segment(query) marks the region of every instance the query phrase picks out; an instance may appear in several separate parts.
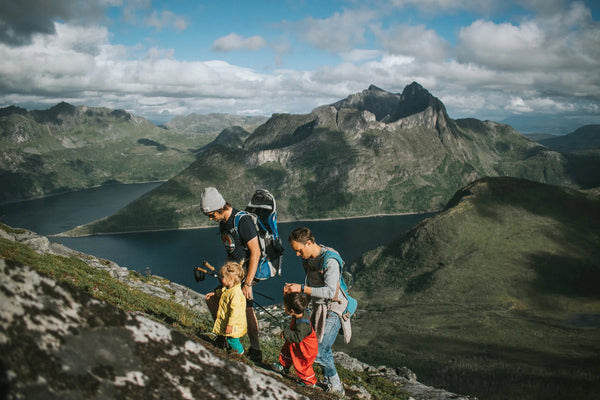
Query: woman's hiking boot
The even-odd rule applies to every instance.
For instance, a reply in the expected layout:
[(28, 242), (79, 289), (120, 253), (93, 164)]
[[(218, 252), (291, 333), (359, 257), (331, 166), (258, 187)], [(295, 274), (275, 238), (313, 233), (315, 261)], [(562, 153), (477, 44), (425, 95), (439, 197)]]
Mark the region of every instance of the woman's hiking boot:
[(325, 377), (325, 380), (323, 384), (323, 388), (325, 392), (334, 394), (340, 397), (345, 397), (345, 391), (342, 383), (340, 379), (338, 374), (335, 375), (330, 377)]

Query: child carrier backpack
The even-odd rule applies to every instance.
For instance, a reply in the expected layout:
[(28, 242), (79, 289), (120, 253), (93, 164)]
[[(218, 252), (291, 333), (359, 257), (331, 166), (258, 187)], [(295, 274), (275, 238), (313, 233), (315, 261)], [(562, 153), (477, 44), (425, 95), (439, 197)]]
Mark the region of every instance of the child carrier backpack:
[(240, 220), (242, 216), (249, 215), (252, 219), (255, 225), (258, 235), (259, 244), (261, 251), (261, 256), (254, 279), (263, 280), (273, 277), (276, 274), (281, 275), (281, 270), (284, 250), (281, 238), (278, 233), (277, 220), (277, 211), (275, 198), (267, 189), (257, 189), (251, 198), (244, 211), (239, 211), (234, 218), (234, 228), (238, 230)]

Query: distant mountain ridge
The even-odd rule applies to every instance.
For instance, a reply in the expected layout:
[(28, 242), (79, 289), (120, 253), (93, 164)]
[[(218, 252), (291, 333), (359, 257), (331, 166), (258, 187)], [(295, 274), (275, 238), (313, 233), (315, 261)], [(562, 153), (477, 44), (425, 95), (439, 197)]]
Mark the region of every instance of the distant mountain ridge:
[(566, 135), (540, 139), (539, 143), (555, 151), (566, 152), (594, 150), (600, 150), (600, 124), (585, 125)]
[(566, 135), (536, 140), (541, 144), (554, 151), (561, 152), (567, 161), (567, 168), (570, 174), (575, 177), (575, 181), (581, 188), (592, 188), (600, 186), (600, 124), (584, 126)]
[(245, 139), (241, 147), (205, 146), (198, 154), (198, 159), (184, 171), (113, 216), (78, 230), (77, 234), (154, 229), (168, 229), (207, 225), (208, 221), (199, 208), (200, 194), (205, 186), (216, 186), (232, 204), (243, 206), (254, 190), (260, 187), (270, 189), (278, 200), (281, 220), (342, 217), (435, 210), (440, 209), (457, 189), (482, 176), (514, 176), (537, 181), (563, 185), (572, 183), (561, 155), (529, 140), (508, 126), (493, 122), (471, 119), (451, 120), (442, 102), (414, 81), (400, 94), (387, 92), (373, 85), (363, 91), (332, 104), (318, 107), (308, 114), (275, 114)]
[[(185, 168), (195, 160), (197, 150), (214, 139), (219, 131), (233, 121), (249, 123), (248, 128), (263, 120), (222, 114), (206, 117), (204, 126), (208, 132), (199, 132), (190, 124), (186, 125), (185, 118), (177, 124), (183, 131), (160, 128), (148, 121), (123, 110), (70, 105), (64, 101), (46, 110), (28, 110), (14, 106), (0, 108), (0, 203), (27, 199), (111, 183), (133, 183), (168, 179)], [(210, 130), (211, 123), (216, 125)]]
[(218, 133), (232, 126), (239, 126), (247, 130), (252, 130), (269, 119), (265, 116), (245, 116), (221, 113), (199, 114), (193, 113), (188, 115), (175, 117), (171, 120), (163, 125), (165, 128), (184, 133), (193, 134), (213, 134)]
[(196, 159), (192, 148), (199, 147), (204, 143), (186, 138), (180, 134), (168, 132), (141, 118), (124, 111), (73, 105), (63, 102), (45, 110), (26, 111), (17, 107), (8, 107), (0, 110), (0, 202), (15, 201), (112, 183), (132, 183), (146, 181), (165, 180), (179, 172)]

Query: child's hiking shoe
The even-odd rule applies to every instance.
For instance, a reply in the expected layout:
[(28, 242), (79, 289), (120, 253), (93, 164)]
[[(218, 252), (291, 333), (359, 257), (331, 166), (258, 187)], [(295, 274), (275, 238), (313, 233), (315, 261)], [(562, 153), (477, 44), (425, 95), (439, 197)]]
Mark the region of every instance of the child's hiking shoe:
[(262, 352), (261, 350), (250, 347), (246, 352), (247, 357), (252, 361), (255, 363), (262, 363)]
[(236, 361), (240, 361), (244, 359), (245, 352), (243, 350), (240, 354), (237, 350), (231, 349), (228, 352), (228, 354), (230, 359)]
[(280, 363), (273, 363), (271, 366), (274, 371), (279, 373), (283, 375), (287, 375), (289, 371), (289, 368), (287, 368), (283, 367)]
[(317, 385), (315, 384), (309, 384), (301, 381), (300, 383), (299, 381), (299, 386), (311, 388), (317, 388)]

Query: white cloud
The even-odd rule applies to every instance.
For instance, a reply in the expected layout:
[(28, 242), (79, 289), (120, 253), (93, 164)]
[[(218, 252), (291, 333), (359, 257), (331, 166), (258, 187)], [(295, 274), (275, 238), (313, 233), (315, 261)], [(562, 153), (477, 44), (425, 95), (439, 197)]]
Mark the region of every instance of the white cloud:
[[(566, 111), (565, 99), (580, 108), (587, 104), (600, 103), (600, 24), (592, 20), (589, 10), (580, 3), (575, 3), (561, 13), (544, 15), (522, 21), (518, 24), (492, 22), (479, 20), (464, 28), (459, 32), (457, 50), (457, 63), (461, 66), (471, 66), (481, 71), (489, 71), (489, 77), (477, 80), (475, 75), (469, 76), (484, 88), (500, 90), (513, 97), (506, 101), (506, 110), (523, 112), (537, 110), (560, 112)], [(522, 98), (523, 103), (515, 102), (515, 98), (525, 91), (529, 92), (527, 99)], [(554, 99), (548, 103), (540, 102), (539, 98)]]
[(470, 26), (462, 28), (458, 35), (457, 55), (460, 62), (467, 63), (475, 63), (492, 69), (520, 71), (582, 71), (600, 67), (600, 24), (593, 21), (589, 10), (580, 3), (573, 3), (568, 10), (554, 14), (545, 14), (539, 17), (522, 21), (518, 24), (493, 22), (480, 20), (473, 22)]
[(145, 23), (149, 26), (159, 30), (172, 27), (178, 31), (184, 31), (187, 27), (187, 22), (185, 18), (177, 15), (169, 11), (163, 11), (159, 14), (157, 11), (153, 11), (151, 15), (145, 19)]
[[(165, 116), (213, 112), (250, 112), (267, 115), (277, 112), (305, 113), (317, 106), (331, 103), (374, 84), (391, 92), (401, 92), (406, 85), (416, 81), (442, 100), (453, 117), (485, 117), (497, 120), (511, 113), (543, 112), (550, 113), (600, 113), (600, 27), (581, 3), (572, 3), (560, 13), (551, 13), (498, 23), (481, 19), (461, 28), (455, 48), (430, 27), (418, 24), (386, 26), (377, 10), (337, 12), (324, 19), (309, 18), (277, 25), (316, 47), (337, 54), (343, 61), (310, 70), (279, 69), (264, 73), (220, 60), (183, 62), (176, 59), (174, 49), (161, 47), (147, 48), (143, 43), (130, 47), (113, 45), (107, 28), (94, 25), (78, 26), (68, 23), (54, 23), (51, 34), (31, 36), (31, 43), (20, 46), (0, 44), (0, 108), (11, 104), (44, 103), (50, 106), (64, 100), (72, 103), (124, 109), (153, 120), (164, 120)], [(278, 55), (302, 53), (302, 58), (314, 57), (313, 49), (300, 48), (294, 35), (281, 36), (268, 45), (262, 36), (245, 37), (232, 33), (213, 41), (213, 51), (258, 50), (268, 46)], [(177, 27), (175, 14), (156, 13), (146, 21), (157, 29)], [(134, 13), (149, 8), (148, 0), (132, 0), (125, 3)], [(442, 9), (457, 5), (450, 0), (424, 0), (422, 4)], [(528, 7), (538, 7), (537, 0), (527, 0)], [(473, 2), (462, 2), (462, 9), (475, 6)], [(372, 35), (380, 42), (366, 42)], [(397, 2), (405, 6), (413, 1)]]
[(293, 25), (301, 38), (319, 49), (335, 53), (351, 51), (355, 45), (364, 43), (367, 24), (377, 16), (374, 11), (353, 11), (339, 13), (335, 13), (331, 17), (324, 19), (317, 19), (309, 17)]
[(567, 0), (520, 0), (518, 4), (533, 11), (539, 15), (545, 15), (543, 14), (554, 15), (561, 14), (565, 7), (565, 3), (567, 3)]
[(522, 98), (518, 97), (511, 97), (510, 100), (509, 104), (507, 104), (505, 108), (507, 111), (519, 113), (528, 112), (534, 111), (532, 107), (526, 105), (524, 100)]
[(459, 61), (466, 63), (471, 62), (494, 69), (511, 70), (535, 67), (548, 62), (550, 54), (544, 51), (545, 35), (534, 23), (527, 23), (517, 26), (507, 23), (499, 24), (478, 20), (468, 27), (462, 28), (458, 35), (459, 41), (458, 53)]
[(414, 7), (426, 12), (435, 14), (439, 13), (456, 12), (462, 10), (483, 13), (488, 13), (499, 7), (502, 2), (498, 2), (497, 0), (389, 0), (389, 4), (394, 7), (401, 8)]
[(450, 44), (444, 39), (439, 36), (434, 30), (428, 29), (423, 25), (411, 26), (403, 25), (386, 31), (376, 28), (375, 32), (382, 44), (383, 50), (391, 53), (410, 56), (426, 61), (444, 61), (449, 55), (451, 48)]
[(266, 41), (260, 36), (254, 36), (245, 38), (234, 33), (230, 33), (229, 35), (216, 39), (213, 43), (211, 48), (213, 51), (224, 52), (228, 52), (238, 50), (248, 50), (255, 51), (260, 49), (266, 45)]
[(249, 69), (235, 66), (222, 61), (183, 62), (164, 57), (173, 53), (168, 50), (151, 48), (145, 58), (138, 60), (128, 59), (129, 53), (124, 47), (110, 45), (106, 28), (87, 28), (56, 24), (56, 36), (38, 36), (31, 45), (17, 48), (0, 45), (0, 58), (7, 61), (0, 64), (0, 102), (11, 104), (16, 99), (23, 99), (23, 94), (46, 97), (54, 100), (77, 99), (76, 103), (82, 103), (92, 106), (115, 106), (115, 108), (133, 109), (139, 114), (153, 113), (157, 103), (162, 106), (167, 102), (177, 103), (177, 99), (192, 98), (201, 98), (213, 107), (223, 105), (230, 107), (240, 99), (253, 97), (264, 81), (272, 78)]
[(104, 16), (101, 4), (93, 1), (65, 0), (55, 0), (51, 2), (44, 0), (19, 0), (11, 1), (0, 1), (0, 43), (5, 43), (12, 46), (18, 46), (30, 44), (34, 36), (39, 34), (50, 35), (55, 33), (54, 26), (54, 20), (59, 19), (79, 23), (101, 20)]
[(291, 48), (288, 37), (282, 36), (276, 40), (273, 44), (272, 42), (270, 46), (276, 54), (276, 64), (280, 67), (283, 63), (283, 57), (290, 52)]
[(345, 62), (356, 63), (362, 62), (366, 60), (371, 60), (379, 57), (384, 53), (380, 50), (364, 49), (354, 49), (347, 52), (342, 52), (340, 55)]

